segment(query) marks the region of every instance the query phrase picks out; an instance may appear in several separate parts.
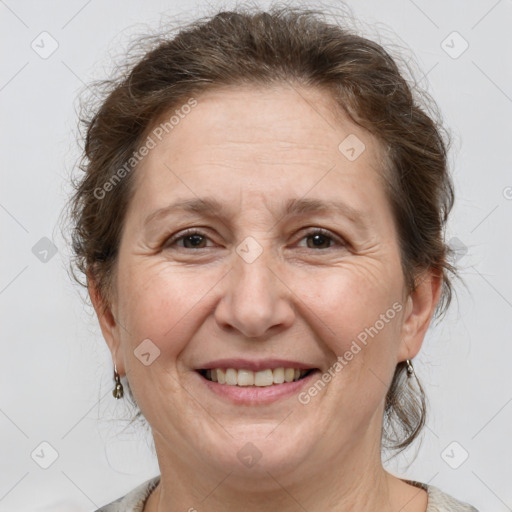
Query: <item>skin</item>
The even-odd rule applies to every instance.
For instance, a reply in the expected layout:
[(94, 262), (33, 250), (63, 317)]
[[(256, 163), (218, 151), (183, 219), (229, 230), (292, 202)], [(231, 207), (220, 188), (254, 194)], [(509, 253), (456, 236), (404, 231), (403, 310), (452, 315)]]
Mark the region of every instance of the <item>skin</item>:
[[(145, 511), (172, 512), (194, 509), (211, 511), (295, 511), (300, 510), (425, 512), (428, 494), (385, 471), (381, 463), (380, 438), (385, 396), (397, 364), (418, 354), (441, 292), (441, 277), (426, 271), (415, 291), (408, 295), (401, 267), (396, 228), (379, 174), (383, 151), (376, 139), (336, 110), (325, 91), (284, 85), (271, 88), (249, 87), (213, 90), (196, 97), (198, 105), (153, 148), (136, 172), (136, 189), (125, 219), (115, 276), (114, 297), (106, 310), (94, 282), (90, 282), (90, 293), (104, 336), (121, 375), (126, 374), (138, 404), (152, 428), (162, 479), (146, 503)], [(226, 357), (267, 358), (275, 357), (304, 361), (325, 372), (351, 345), (359, 333), (373, 324), (398, 301), (403, 307), (307, 406), (293, 396), (268, 405), (239, 406), (213, 395), (199, 379), (194, 369), (213, 359)], [(323, 200), (341, 200), (360, 211), (358, 218), (367, 220), (365, 229), (338, 212), (284, 216), (282, 210), (288, 199), (308, 197)], [(226, 208), (225, 217), (177, 212), (145, 226), (144, 218), (176, 200), (215, 196)], [(349, 134), (355, 134), (367, 147), (355, 161), (348, 160), (337, 147)], [(256, 260), (248, 264), (235, 249), (248, 236), (255, 238), (263, 251)], [(133, 355), (138, 345), (148, 337), (161, 353), (148, 367)], [(262, 455), (252, 468), (242, 465), (236, 453), (250, 441)], [(183, 238), (173, 243), (169, 235), (180, 235), (187, 227), (200, 230), (199, 249)], [(328, 230), (332, 238), (321, 238), (314, 246), (314, 227)]]

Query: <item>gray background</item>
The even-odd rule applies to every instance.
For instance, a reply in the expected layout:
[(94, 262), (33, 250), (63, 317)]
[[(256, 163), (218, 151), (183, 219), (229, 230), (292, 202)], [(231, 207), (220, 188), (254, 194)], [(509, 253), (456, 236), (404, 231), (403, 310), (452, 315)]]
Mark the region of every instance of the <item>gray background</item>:
[[(0, 377), (0, 511), (88, 511), (114, 499), (159, 472), (149, 438), (129, 430), (121, 433), (124, 424), (116, 419), (130, 415), (123, 402), (112, 399), (112, 360), (90, 308), (84, 307), (78, 287), (71, 282), (66, 271), (68, 250), (56, 226), (69, 189), (68, 176), (77, 156), (75, 99), (83, 85), (108, 73), (109, 55), (122, 52), (130, 36), (158, 26), (161, 13), (183, 13), (188, 20), (198, 8), (203, 15), (208, 4), (178, 1), (0, 0), (0, 32), (2, 40), (0, 87), (1, 151), (0, 224), (1, 228), (0, 319), (2, 355)], [(450, 158), (458, 197), (447, 234), (463, 243), (458, 262), (468, 290), (457, 284), (458, 296), (444, 322), (430, 329), (415, 366), (430, 399), (431, 415), (421, 443), (388, 465), (391, 471), (434, 485), (484, 510), (512, 511), (512, 392), (510, 364), (512, 356), (512, 278), (509, 270), (511, 249), (512, 183), (511, 163), (512, 71), (510, 55), (512, 48), (512, 0), (482, 1), (371, 0), (349, 3), (367, 36), (403, 46), (418, 63), (418, 81), (434, 96), (455, 139)], [(53, 256), (49, 239), (58, 251)], [(48, 56), (53, 44), (59, 47)]]

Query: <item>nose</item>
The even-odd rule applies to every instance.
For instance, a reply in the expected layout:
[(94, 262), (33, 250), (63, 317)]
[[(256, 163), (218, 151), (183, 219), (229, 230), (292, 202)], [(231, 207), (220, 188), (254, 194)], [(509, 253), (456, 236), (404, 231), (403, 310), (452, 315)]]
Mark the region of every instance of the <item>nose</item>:
[(239, 331), (244, 337), (251, 338), (263, 337), (270, 334), (274, 334), (289, 327), (293, 324), (295, 313), (292, 300), (293, 295), (274, 264), (264, 255), (266, 251), (254, 261), (248, 262), (238, 255), (234, 255), (234, 265), (226, 277), (224, 293), (222, 298), (217, 305), (215, 316), (217, 322), (222, 328)]

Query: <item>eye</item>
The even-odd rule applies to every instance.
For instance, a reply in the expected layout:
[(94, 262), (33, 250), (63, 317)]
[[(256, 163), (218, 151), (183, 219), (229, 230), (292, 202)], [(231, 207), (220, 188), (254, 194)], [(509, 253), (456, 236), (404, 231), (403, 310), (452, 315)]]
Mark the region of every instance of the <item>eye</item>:
[(327, 249), (331, 247), (333, 242), (337, 243), (338, 245), (345, 246), (346, 244), (338, 237), (334, 235), (330, 232), (326, 230), (320, 228), (316, 228), (308, 232), (302, 239), (307, 240), (307, 248), (314, 249)]
[(205, 244), (208, 237), (203, 233), (197, 230), (192, 230), (192, 229), (181, 233), (167, 240), (165, 244), (165, 248), (175, 245), (179, 242), (183, 242), (184, 245), (178, 245), (179, 248), (192, 249), (203, 249), (208, 247)]
[[(208, 240), (210, 240), (206, 234), (196, 229), (192, 229), (179, 233), (175, 236), (169, 238), (164, 244), (164, 248), (169, 248), (173, 246), (184, 249), (205, 249), (212, 246), (206, 245)], [(347, 245), (342, 239), (336, 236), (329, 231), (319, 228), (309, 230), (300, 240), (306, 240), (307, 249), (330, 249), (335, 243), (343, 247)]]

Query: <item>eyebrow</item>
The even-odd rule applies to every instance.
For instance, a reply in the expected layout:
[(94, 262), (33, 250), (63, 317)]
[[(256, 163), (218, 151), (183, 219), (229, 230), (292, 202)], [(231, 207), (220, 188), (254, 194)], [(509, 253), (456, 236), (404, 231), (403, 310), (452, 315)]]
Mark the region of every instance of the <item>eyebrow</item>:
[[(358, 227), (365, 230), (369, 227), (367, 223), (368, 218), (367, 214), (341, 201), (329, 200), (324, 200), (309, 198), (302, 198), (298, 199), (289, 199), (284, 208), (281, 215), (282, 219), (292, 216), (296, 216), (318, 214), (328, 214), (333, 213), (340, 214), (350, 220)], [(230, 215), (226, 206), (213, 197), (205, 197), (203, 198), (197, 198), (181, 200), (159, 209), (148, 215), (144, 221), (144, 227), (160, 220), (172, 214), (185, 213), (197, 214), (206, 217), (225, 219), (229, 219)]]

